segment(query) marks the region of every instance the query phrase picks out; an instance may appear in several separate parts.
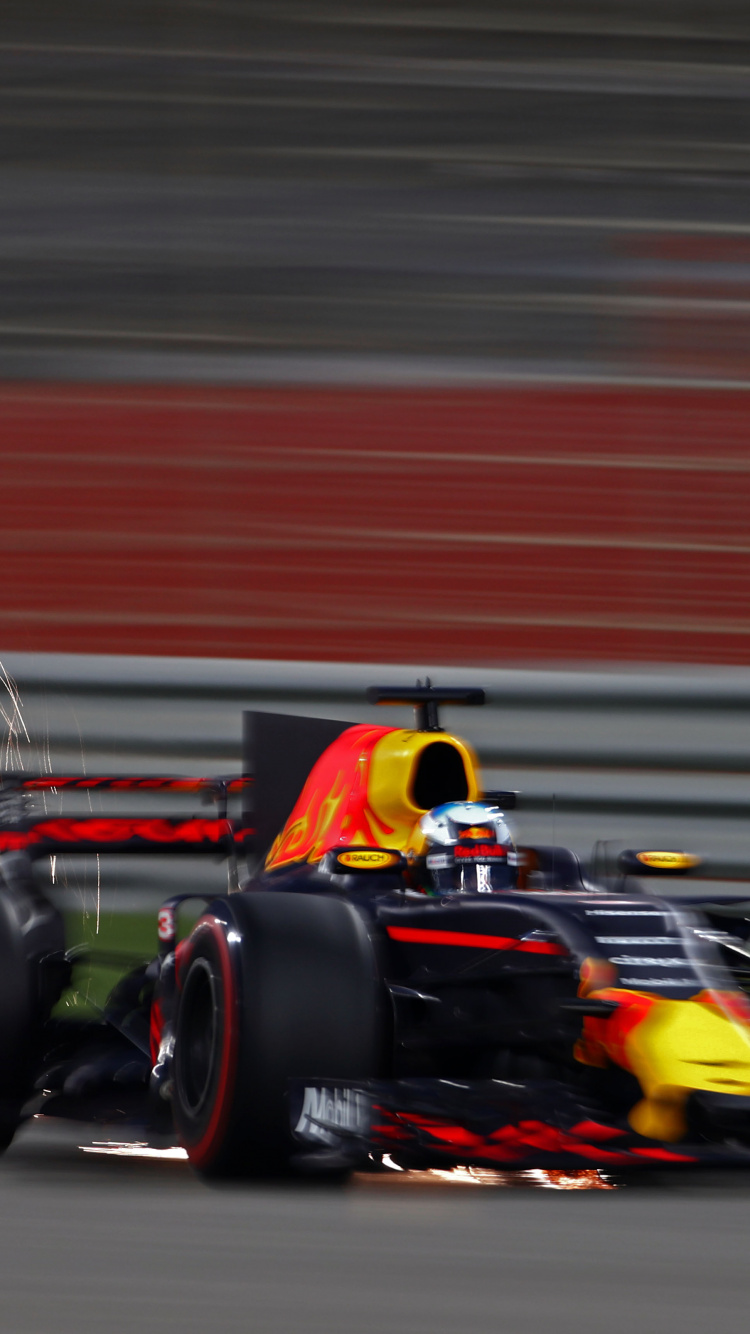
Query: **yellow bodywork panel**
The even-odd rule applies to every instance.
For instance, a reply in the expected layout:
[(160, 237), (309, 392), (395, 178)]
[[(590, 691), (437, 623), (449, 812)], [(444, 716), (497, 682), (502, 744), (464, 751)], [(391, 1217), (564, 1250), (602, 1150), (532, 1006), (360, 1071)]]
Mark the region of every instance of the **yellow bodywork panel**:
[(613, 988), (593, 993), (599, 998), (618, 1002), (619, 1009), (609, 1020), (586, 1020), (584, 1037), (577, 1054), (586, 1063), (599, 1064), (603, 1054), (636, 1076), (644, 1096), (630, 1112), (629, 1122), (637, 1132), (652, 1138), (670, 1141), (681, 1139), (687, 1129), (684, 1110), (689, 1093), (699, 1091), (750, 1096), (750, 1028), (745, 1013), (743, 997), (706, 991), (688, 999), (673, 1000), (654, 993), (624, 991)]
[[(476, 800), (479, 794), (476, 774), (477, 758), (465, 742), (449, 734), (400, 730), (394, 730), (383, 737), (373, 749), (368, 782), (368, 797), (371, 806), (393, 830), (391, 846), (403, 850), (408, 846), (415, 823), (426, 810), (415, 803), (414, 786), (420, 758), (428, 748), (436, 743), (446, 744), (458, 752), (462, 760), (468, 788), (466, 800)], [(448, 792), (443, 800), (452, 799)]]
[(432, 784), (437, 799), (430, 805), (454, 799), (475, 800), (479, 793), (476, 755), (464, 741), (445, 732), (424, 732), (358, 724), (345, 730), (323, 753), (313, 767), (285, 827), (275, 840), (265, 864), (270, 869), (301, 861), (318, 862), (330, 848), (351, 845), (406, 850), (415, 824), (426, 808), (417, 804), (414, 787), (420, 783), (420, 769), (431, 764), (430, 747), (440, 746), (443, 760), (451, 750), (456, 758), (452, 766), (462, 791), (451, 791), (451, 777), (446, 778), (446, 791), (440, 790), (439, 763), (435, 765), (437, 775)]

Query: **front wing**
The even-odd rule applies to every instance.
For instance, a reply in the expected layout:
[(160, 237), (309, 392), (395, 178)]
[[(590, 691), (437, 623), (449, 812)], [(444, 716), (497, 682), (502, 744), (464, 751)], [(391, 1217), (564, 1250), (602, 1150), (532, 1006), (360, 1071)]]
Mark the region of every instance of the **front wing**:
[(625, 1120), (615, 1121), (560, 1083), (545, 1080), (519, 1085), (493, 1080), (406, 1079), (389, 1081), (327, 1082), (294, 1081), (290, 1088), (290, 1125), (300, 1147), (300, 1163), (312, 1169), (338, 1162), (351, 1168), (387, 1154), (403, 1168), (470, 1166), (501, 1170), (599, 1168), (606, 1171), (697, 1164), (750, 1165), (750, 1147), (704, 1142), (667, 1144), (644, 1138), (632, 1130)]

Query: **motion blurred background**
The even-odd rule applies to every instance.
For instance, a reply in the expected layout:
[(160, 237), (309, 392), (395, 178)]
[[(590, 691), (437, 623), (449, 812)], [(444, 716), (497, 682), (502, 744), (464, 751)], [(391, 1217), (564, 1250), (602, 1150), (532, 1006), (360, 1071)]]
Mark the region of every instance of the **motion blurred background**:
[[(449, 718), (477, 741), (493, 785), (524, 787), (526, 835), (586, 848), (605, 831), (636, 840), (649, 830), (705, 850), (734, 875), (747, 872), (750, 540), (750, 11), (741, 1), (457, 1), (193, 0), (5, 0), (0, 38), (0, 448), (3, 494), (0, 648), (21, 689), (31, 734), (49, 766), (202, 771), (238, 763), (242, 703), (364, 717), (357, 694), (372, 674), (312, 673), (306, 662), (385, 663), (479, 669), (494, 706), (483, 720)], [(212, 660), (270, 660), (251, 669)], [(301, 663), (291, 676), (272, 665), (280, 659)]]
[(0, 621), (5, 649), (474, 663), (630, 661), (745, 664), (748, 644), (748, 381), (750, 377), (750, 14), (739, 0), (700, 5), (681, 0), (475, 2), (187, 0), (5, 0), (0, 51), (0, 410), (6, 567)]

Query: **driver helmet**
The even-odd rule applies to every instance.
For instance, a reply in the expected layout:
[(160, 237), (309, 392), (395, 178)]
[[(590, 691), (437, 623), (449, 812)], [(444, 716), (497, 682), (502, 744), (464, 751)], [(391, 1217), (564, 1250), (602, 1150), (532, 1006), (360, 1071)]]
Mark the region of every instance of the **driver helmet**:
[(510, 890), (516, 886), (517, 862), (515, 845), (503, 811), (497, 806), (478, 801), (444, 803), (424, 814), (418, 823), (429, 886), (435, 893), (489, 893)]

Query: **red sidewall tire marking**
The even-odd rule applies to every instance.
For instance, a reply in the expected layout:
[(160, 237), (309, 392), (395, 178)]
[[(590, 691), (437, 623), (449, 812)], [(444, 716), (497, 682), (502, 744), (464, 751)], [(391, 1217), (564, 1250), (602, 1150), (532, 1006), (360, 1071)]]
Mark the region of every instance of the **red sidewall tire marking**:
[[(232, 1096), (236, 1080), (239, 1040), (238, 1013), (238, 998), (233, 975), (230, 954), (223, 923), (216, 919), (205, 918), (200, 921), (189, 941), (193, 947), (203, 935), (209, 934), (217, 944), (224, 997), (224, 1027), (219, 1078), (210, 1119), (207, 1128), (195, 1144), (184, 1144), (191, 1162), (198, 1167), (208, 1167), (220, 1150), (231, 1112)], [(190, 959), (182, 961), (181, 974), (186, 977)]]

